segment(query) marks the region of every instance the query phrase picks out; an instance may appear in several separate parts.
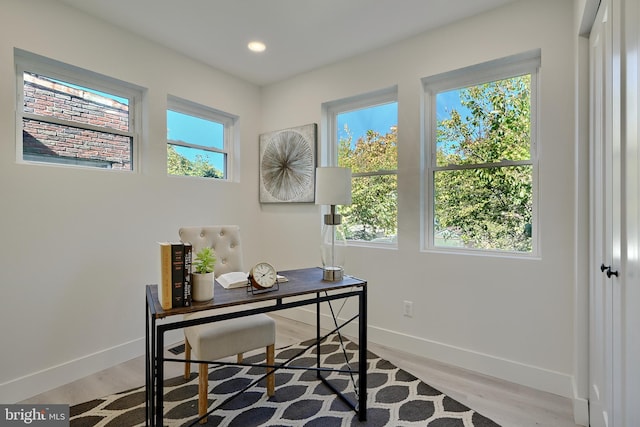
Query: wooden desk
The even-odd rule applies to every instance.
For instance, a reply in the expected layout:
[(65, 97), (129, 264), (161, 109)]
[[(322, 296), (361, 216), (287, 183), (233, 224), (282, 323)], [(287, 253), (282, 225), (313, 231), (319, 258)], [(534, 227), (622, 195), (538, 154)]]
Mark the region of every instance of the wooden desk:
[[(316, 304), (316, 343), (317, 363), (316, 370), (318, 379), (326, 384), (357, 413), (360, 421), (366, 420), (367, 358), (367, 312), (366, 281), (346, 275), (340, 282), (327, 282), (322, 280), (322, 271), (319, 267), (278, 272), (287, 278), (288, 282), (280, 283), (277, 290), (254, 294), (243, 287), (234, 289), (225, 289), (216, 282), (213, 301), (204, 302), (194, 302), (192, 306), (163, 310), (159, 302), (157, 285), (147, 285), (145, 306), (146, 318), (146, 363), (146, 426), (163, 426), (163, 400), (165, 332), (190, 326), (246, 316), (261, 313), (265, 313), (308, 305)], [(358, 376), (358, 402), (351, 402), (348, 398), (337, 391), (322, 375), (320, 364), (320, 345), (323, 338), (320, 332), (320, 303), (325, 302), (357, 296), (359, 304), (358, 314), (341, 324), (336, 323), (336, 332), (357, 318), (359, 351)], [(205, 310), (210, 311), (211, 316), (186, 320), (181, 315)], [(215, 309), (234, 307), (230, 313), (227, 309), (222, 314)], [(276, 365), (275, 369), (286, 369), (286, 365)], [(262, 303), (255, 308), (248, 305)], [(167, 319), (159, 324), (158, 319)]]

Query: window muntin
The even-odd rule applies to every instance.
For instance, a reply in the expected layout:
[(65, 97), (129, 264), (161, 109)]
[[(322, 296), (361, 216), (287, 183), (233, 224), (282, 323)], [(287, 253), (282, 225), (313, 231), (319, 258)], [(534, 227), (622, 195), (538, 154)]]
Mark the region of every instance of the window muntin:
[(141, 91), (130, 85), (105, 76), (25, 52), (16, 50), (16, 63), (18, 88), (17, 161), (35, 162), (132, 171), (134, 163), (134, 151), (137, 132), (136, 108), (141, 98)]
[(426, 122), (432, 124), (428, 135), (427, 184), (426, 225), (428, 247), (467, 250), (486, 250), (500, 253), (535, 254), (537, 249), (536, 204), (536, 178), (537, 164), (535, 134), (537, 91), (536, 86), (539, 55), (525, 55), (422, 80), (425, 86)]
[(231, 135), (236, 118), (228, 114), (200, 105), (174, 97), (168, 97), (167, 119), (167, 170), (169, 175), (194, 176), (223, 179), (228, 178), (228, 170), (231, 141)]
[(395, 90), (332, 103), (327, 107), (330, 117), (332, 139), (331, 144), (335, 153), (335, 164), (352, 169), (352, 206), (338, 206), (339, 211), (343, 216), (343, 227), (347, 240), (352, 243), (376, 243), (397, 245), (397, 104)]

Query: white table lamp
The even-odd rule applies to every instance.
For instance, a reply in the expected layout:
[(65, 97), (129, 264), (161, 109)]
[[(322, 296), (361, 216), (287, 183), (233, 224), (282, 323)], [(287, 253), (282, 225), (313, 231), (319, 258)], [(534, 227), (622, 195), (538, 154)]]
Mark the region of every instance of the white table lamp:
[(344, 253), (346, 241), (341, 225), (341, 216), (336, 211), (336, 205), (348, 205), (352, 204), (351, 193), (351, 169), (340, 167), (318, 167), (316, 171), (315, 204), (330, 205), (330, 213), (325, 215), (322, 236), (321, 251), (323, 267), (323, 280), (330, 281), (339, 281), (343, 279)]

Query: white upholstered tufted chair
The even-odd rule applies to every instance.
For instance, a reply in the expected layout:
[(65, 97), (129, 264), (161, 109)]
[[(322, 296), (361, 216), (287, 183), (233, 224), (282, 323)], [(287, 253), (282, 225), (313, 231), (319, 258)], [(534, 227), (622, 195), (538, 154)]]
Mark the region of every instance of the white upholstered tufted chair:
[[(202, 360), (216, 360), (237, 354), (238, 363), (242, 362), (244, 352), (264, 347), (266, 348), (266, 363), (272, 366), (274, 362), (275, 330), (275, 321), (265, 313), (185, 328), (185, 358), (191, 360), (191, 352), (195, 353), (195, 358)], [(184, 227), (180, 228), (179, 235), (182, 242), (188, 242), (192, 244), (194, 254), (203, 247), (212, 247), (217, 258), (214, 270), (215, 276), (234, 271), (245, 271), (244, 269), (239, 227), (234, 225), (222, 226)], [(199, 416), (203, 416), (208, 410), (208, 364), (202, 362), (199, 366)], [(273, 397), (275, 390), (275, 379), (273, 373), (267, 377), (267, 394)], [(211, 314), (205, 311), (184, 316), (187, 318), (205, 317)], [(190, 363), (186, 362), (184, 375), (186, 379), (190, 377)], [(267, 374), (273, 370), (267, 368)], [(206, 417), (200, 423), (206, 423)]]

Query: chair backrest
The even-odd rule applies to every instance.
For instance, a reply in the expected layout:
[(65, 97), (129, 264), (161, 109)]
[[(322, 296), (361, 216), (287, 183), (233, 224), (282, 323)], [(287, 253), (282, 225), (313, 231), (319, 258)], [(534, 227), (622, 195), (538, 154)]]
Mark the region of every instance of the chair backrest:
[(180, 227), (179, 232), (181, 242), (188, 242), (192, 244), (194, 257), (197, 252), (204, 247), (212, 247), (217, 258), (214, 269), (214, 273), (216, 277), (229, 272), (240, 271), (245, 272), (243, 262), (242, 249), (240, 237), (239, 227), (235, 225), (222, 225), (218, 226), (200, 226)]

